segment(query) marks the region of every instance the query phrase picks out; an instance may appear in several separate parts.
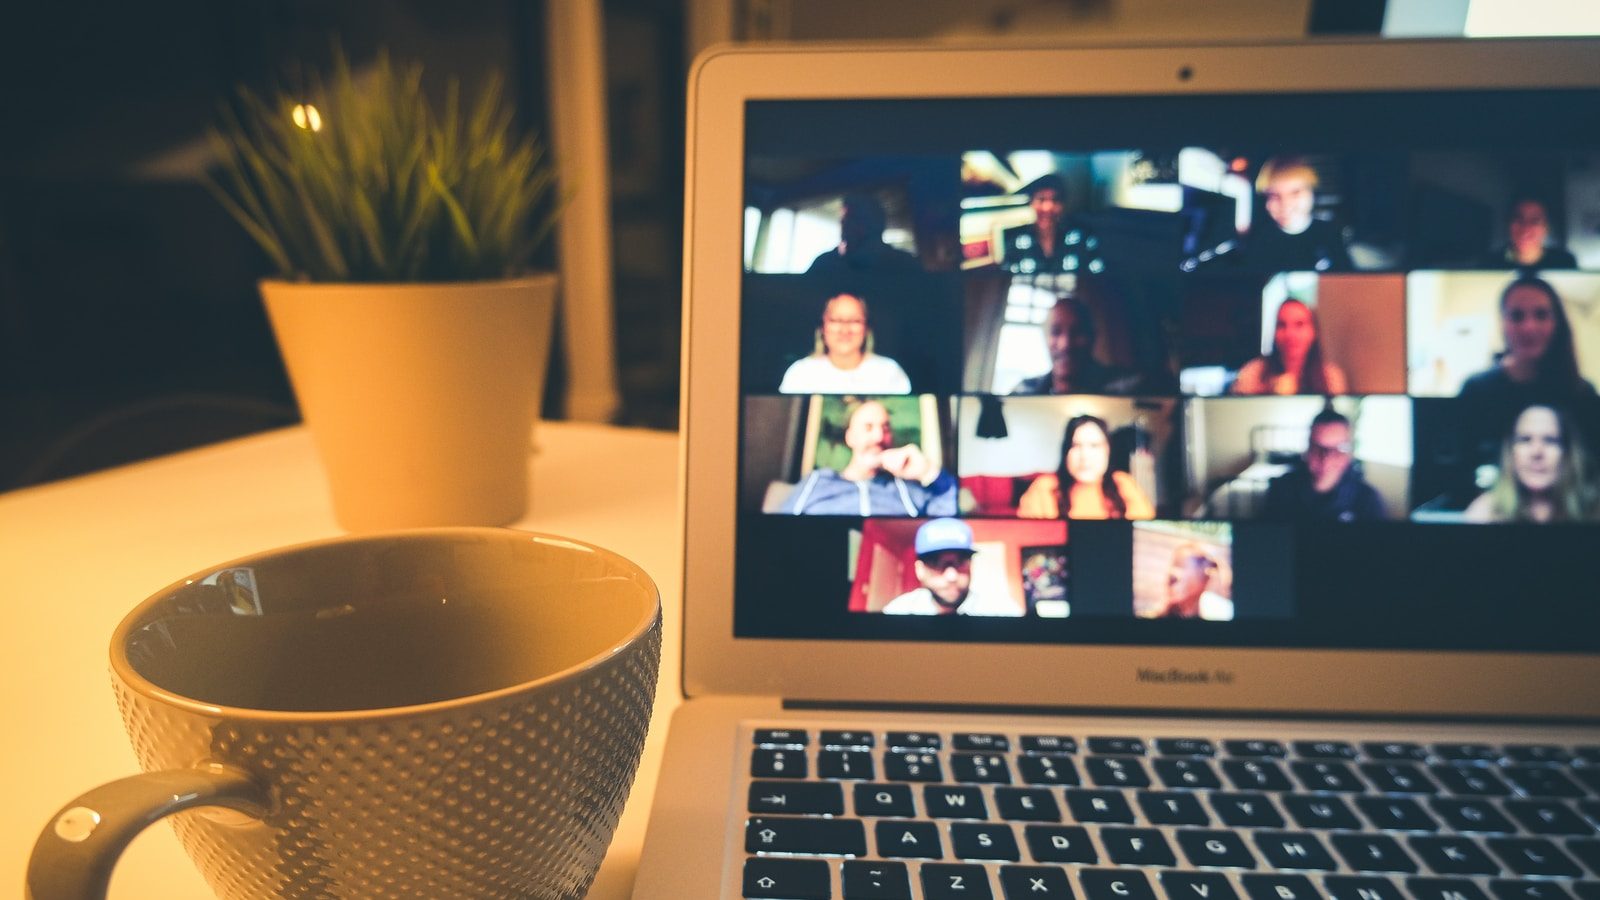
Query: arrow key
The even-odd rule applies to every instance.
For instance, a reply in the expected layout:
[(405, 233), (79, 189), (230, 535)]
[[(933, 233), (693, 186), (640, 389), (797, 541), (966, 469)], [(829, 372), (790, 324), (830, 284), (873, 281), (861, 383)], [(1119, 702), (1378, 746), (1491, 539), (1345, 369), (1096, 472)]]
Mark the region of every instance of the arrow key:
[(907, 867), (904, 863), (883, 862), (845, 861), (842, 866), (843, 897), (847, 900), (911, 900), (911, 890)]
[(757, 858), (746, 859), (743, 874), (743, 896), (747, 898), (763, 898), (767, 900), (827, 900), (832, 896), (828, 864), (824, 861)]
[(748, 811), (754, 813), (779, 813), (825, 815), (841, 815), (844, 811), (842, 787), (836, 783), (765, 781), (755, 781), (750, 784), (748, 798)]

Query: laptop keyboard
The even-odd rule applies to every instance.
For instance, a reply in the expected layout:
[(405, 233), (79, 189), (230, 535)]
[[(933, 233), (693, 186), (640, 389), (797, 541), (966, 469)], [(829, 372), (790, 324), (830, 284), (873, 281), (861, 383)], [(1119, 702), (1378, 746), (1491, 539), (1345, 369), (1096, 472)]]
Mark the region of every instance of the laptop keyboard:
[(1600, 746), (1449, 744), (1241, 739), (759, 728), (751, 731), (742, 879), (743, 897), (866, 900), (1054, 900), (1600, 900)]

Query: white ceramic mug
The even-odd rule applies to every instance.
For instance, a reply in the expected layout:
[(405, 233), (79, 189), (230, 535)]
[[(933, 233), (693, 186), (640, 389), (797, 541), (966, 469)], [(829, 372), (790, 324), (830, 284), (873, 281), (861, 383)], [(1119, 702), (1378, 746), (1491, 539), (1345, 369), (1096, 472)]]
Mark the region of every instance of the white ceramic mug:
[(334, 539), (248, 557), (190, 576), (145, 601), (124, 619), (112, 638), (111, 665), (118, 703), (144, 773), (96, 788), (66, 805), (45, 827), (31, 857), (26, 888), (32, 900), (103, 898), (116, 857), (141, 829), (169, 814), (185, 848), (219, 897), (484, 898), (581, 898), (600, 864), (635, 774), (650, 717), (659, 663), (660, 615), (658, 591), (643, 570), (613, 553), (574, 541), (507, 530), (452, 528)]

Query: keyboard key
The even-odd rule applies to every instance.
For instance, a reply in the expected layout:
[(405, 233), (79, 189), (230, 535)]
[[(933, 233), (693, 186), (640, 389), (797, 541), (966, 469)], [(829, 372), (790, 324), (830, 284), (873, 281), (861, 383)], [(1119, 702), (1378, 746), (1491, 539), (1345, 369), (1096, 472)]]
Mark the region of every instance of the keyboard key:
[(898, 750), (937, 750), (942, 748), (942, 740), (940, 735), (932, 733), (891, 731), (886, 734), (886, 746), (891, 749)]
[(1184, 825), (1201, 826), (1209, 824), (1209, 817), (1194, 794), (1180, 792), (1138, 792), (1137, 801), (1147, 820), (1156, 825)]
[(1251, 900), (1321, 900), (1321, 896), (1306, 877), (1297, 875), (1281, 875), (1249, 874), (1241, 877), (1241, 883)]
[(1372, 784), (1377, 791), (1384, 793), (1415, 794), (1434, 794), (1438, 792), (1437, 786), (1414, 765), (1407, 763), (1367, 763), (1360, 766), (1360, 771)]
[(1203, 759), (1191, 758), (1163, 758), (1155, 760), (1153, 764), (1158, 776), (1166, 787), (1176, 789), (1217, 789), (1221, 787), (1221, 782), (1209, 763)]
[(1140, 759), (1128, 757), (1096, 756), (1088, 758), (1085, 762), (1085, 766), (1095, 785), (1102, 787), (1129, 787), (1133, 788), (1148, 787), (1151, 781)]
[(1442, 785), (1453, 794), (1473, 796), (1508, 796), (1511, 792), (1511, 788), (1487, 767), (1465, 765), (1434, 765), (1428, 769)]
[(1488, 900), (1487, 896), (1472, 882), (1463, 879), (1419, 878), (1406, 879), (1406, 887), (1416, 900)]
[(1359, 830), (1362, 825), (1342, 800), (1336, 797), (1320, 796), (1290, 795), (1280, 798), (1285, 808), (1300, 827), (1306, 828)]
[(1426, 749), (1418, 744), (1406, 742), (1363, 742), (1362, 748), (1370, 759), (1381, 761), (1421, 761), (1427, 759), (1428, 753)]
[(993, 895), (986, 871), (981, 865), (935, 864), (923, 864), (919, 873), (925, 900), (992, 900)]
[(1580, 900), (1600, 900), (1600, 881), (1581, 881), (1575, 882), (1571, 885), (1573, 891)]
[(1359, 752), (1351, 743), (1340, 741), (1294, 741), (1292, 746), (1297, 756), (1308, 759), (1337, 760), (1355, 760), (1360, 756)]
[(1259, 760), (1226, 760), (1221, 764), (1225, 775), (1236, 789), (1247, 791), (1285, 791), (1292, 790), (1292, 785), (1277, 763), (1260, 758)]
[(1525, 794), (1535, 797), (1583, 797), (1583, 790), (1556, 767), (1540, 765), (1515, 765), (1505, 767), (1501, 770), (1508, 781)]
[(1503, 803), (1505, 809), (1531, 833), (1545, 835), (1587, 836), (1595, 833), (1595, 829), (1568, 806), (1558, 801), (1508, 800)]
[(1568, 851), (1577, 858), (1595, 874), (1600, 875), (1600, 840), (1590, 839), (1568, 841), (1566, 845)]
[(1233, 832), (1217, 830), (1193, 830), (1183, 829), (1177, 831), (1175, 837), (1191, 865), (1204, 867), (1256, 868), (1255, 858), (1239, 835)]
[(1020, 748), (1025, 753), (1069, 754), (1078, 753), (1078, 745), (1076, 739), (1072, 737), (1055, 735), (1025, 735), (1020, 738)]
[(952, 823), (949, 828), (952, 853), (957, 859), (1020, 862), (1020, 851), (1010, 826), (1003, 823)]
[(1092, 864), (1098, 862), (1098, 854), (1091, 841), (1086, 829), (1076, 826), (1059, 826), (1029, 825), (1024, 827), (1024, 839), (1034, 860), (1040, 862), (1081, 863)]
[(1157, 900), (1146, 876), (1141, 871), (1129, 869), (1084, 869), (1079, 871), (1079, 878), (1086, 900)]
[(1066, 789), (1064, 793), (1070, 813), (1079, 822), (1132, 824), (1135, 820), (1133, 811), (1120, 791), (1108, 790)]
[(1222, 743), (1228, 755), (1235, 757), (1258, 758), (1283, 758), (1288, 754), (1282, 744), (1276, 741), (1258, 740), (1227, 740)]
[(1509, 820), (1499, 813), (1492, 803), (1484, 800), (1463, 800), (1435, 799), (1429, 802), (1431, 807), (1452, 828), (1458, 831), (1473, 833), (1510, 833), (1516, 830)]
[(982, 793), (978, 788), (972, 787), (940, 786), (931, 785), (924, 787), (924, 807), (928, 816), (935, 818), (958, 818), (981, 819), (987, 818), (987, 807)]
[(1491, 875), (1500, 874), (1502, 868), (1469, 838), (1458, 836), (1443, 836), (1439, 837), (1419, 837), (1411, 839), (1410, 846), (1434, 872), (1449, 875)]
[(1544, 881), (1496, 880), (1489, 883), (1491, 893), (1499, 900), (1572, 900), (1572, 895), (1559, 885)]
[(1439, 758), (1455, 761), (1496, 761), (1501, 758), (1499, 752), (1494, 746), (1483, 744), (1471, 744), (1450, 743), (1434, 745), (1434, 752)]
[(907, 867), (904, 863), (877, 861), (846, 861), (841, 865), (843, 900), (913, 900)]
[(911, 790), (906, 784), (878, 784), (857, 784), (853, 786), (855, 815), (866, 817), (915, 817)]
[(1012, 779), (1006, 758), (1000, 755), (971, 753), (953, 753), (950, 757), (950, 765), (952, 777), (956, 782), (970, 783), (1010, 784)]
[(1008, 900), (1073, 900), (1074, 896), (1065, 871), (1057, 867), (1023, 866), (1004, 866), (998, 871), (1004, 897)]
[(1330, 871), (1337, 868), (1337, 863), (1314, 835), (1295, 832), (1259, 832), (1254, 835), (1255, 843), (1271, 868), (1280, 869), (1311, 870), (1317, 869)]
[(936, 782), (943, 781), (942, 768), (938, 757), (928, 753), (906, 752), (886, 754), (884, 758), (884, 776), (891, 781), (914, 782)]
[(865, 830), (861, 821), (848, 819), (752, 817), (747, 822), (745, 847), (749, 853), (783, 853), (844, 856), (863, 856), (866, 852)]
[(1079, 775), (1072, 757), (1057, 754), (1037, 755), (1024, 755), (1017, 757), (1018, 770), (1024, 782), (1030, 784), (1071, 785), (1075, 786), (1080, 784)]
[(752, 754), (751, 776), (755, 778), (785, 778), (804, 779), (807, 774), (807, 760), (803, 750), (758, 748)]
[(750, 784), (748, 795), (748, 811), (754, 813), (774, 813), (836, 815), (843, 815), (843, 792), (839, 784), (808, 782), (771, 782), (755, 781)]
[(1577, 877), (1582, 873), (1577, 864), (1548, 840), (1537, 838), (1488, 838), (1487, 843), (1491, 851), (1518, 875)]
[(1211, 757), (1216, 755), (1216, 749), (1212, 742), (1208, 740), (1195, 738), (1158, 738), (1155, 742), (1158, 753), (1167, 756), (1196, 756)]
[(1105, 827), (1100, 830), (1101, 841), (1112, 863), (1124, 865), (1154, 865), (1171, 866), (1176, 864), (1176, 859), (1161, 832), (1153, 828), (1131, 828)]
[(1587, 787), (1591, 795), (1600, 796), (1600, 765), (1591, 764), (1590, 766), (1570, 771), (1570, 774)]
[(825, 730), (821, 732), (820, 741), (821, 746), (828, 748), (857, 749), (870, 749), (876, 746), (875, 735), (869, 731), (831, 730)]
[(1437, 822), (1413, 800), (1402, 798), (1359, 797), (1355, 801), (1361, 812), (1380, 830), (1433, 832), (1438, 830)]
[(1347, 765), (1337, 762), (1295, 762), (1290, 764), (1291, 770), (1307, 791), (1348, 792), (1362, 792), (1366, 787)]
[(1009, 739), (1004, 735), (996, 733), (957, 733), (952, 736), (952, 746), (954, 750), (961, 751), (985, 753), (1009, 751), (1010, 747)]
[(878, 856), (890, 858), (940, 859), (943, 855), (938, 829), (934, 823), (921, 821), (903, 822), (886, 820), (875, 823), (874, 830)]
[(1238, 900), (1238, 895), (1224, 874), (1218, 873), (1206, 873), (1182, 871), (1163, 871), (1159, 876), (1168, 900)]
[(1565, 763), (1571, 761), (1571, 756), (1564, 748), (1554, 745), (1507, 745), (1505, 749), (1505, 755), (1509, 760), (1519, 763)]
[(1409, 900), (1390, 880), (1381, 877), (1332, 875), (1324, 878), (1323, 885), (1332, 900)]
[(1028, 788), (996, 787), (994, 791), (995, 804), (1001, 818), (1016, 821), (1061, 822), (1061, 813), (1053, 793), (1046, 789)]
[(809, 744), (809, 734), (806, 730), (784, 729), (756, 729), (753, 736), (753, 741), (757, 746), (772, 747), (803, 748)]
[(1572, 754), (1574, 758), (1590, 765), (1600, 766), (1600, 745), (1586, 745), (1573, 748)]
[(1144, 742), (1138, 738), (1126, 737), (1089, 737), (1088, 742), (1089, 753), (1108, 755), (1141, 756), (1146, 753)]
[(1329, 837), (1335, 849), (1351, 869), (1362, 872), (1416, 873), (1419, 869), (1416, 863), (1394, 839), (1386, 835), (1356, 834), (1334, 834)]
[(871, 753), (863, 750), (822, 749), (817, 752), (817, 774), (819, 778), (847, 780), (870, 780), (876, 776)]
[(1266, 795), (1251, 793), (1212, 793), (1209, 798), (1213, 809), (1226, 825), (1234, 827), (1257, 827), (1276, 828), (1284, 825), (1283, 819)]
[(828, 864), (821, 860), (809, 860), (758, 858), (745, 859), (742, 882), (743, 897), (770, 900), (828, 900), (831, 896), (831, 884)]

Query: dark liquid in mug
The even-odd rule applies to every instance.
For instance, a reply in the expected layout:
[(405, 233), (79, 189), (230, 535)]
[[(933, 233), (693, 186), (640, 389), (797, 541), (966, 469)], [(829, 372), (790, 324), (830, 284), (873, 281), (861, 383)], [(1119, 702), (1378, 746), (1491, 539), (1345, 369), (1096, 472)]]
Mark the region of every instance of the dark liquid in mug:
[(635, 604), (590, 603), (581, 609), (524, 595), (518, 598), (417, 598), (253, 614), (218, 612), (173, 615), (150, 622), (130, 638), (128, 655), (134, 669), (159, 687), (188, 698), (226, 706), (283, 711), (327, 711), (389, 708), (451, 699), (512, 686), (555, 673), (597, 655), (626, 635), (638, 614)]

